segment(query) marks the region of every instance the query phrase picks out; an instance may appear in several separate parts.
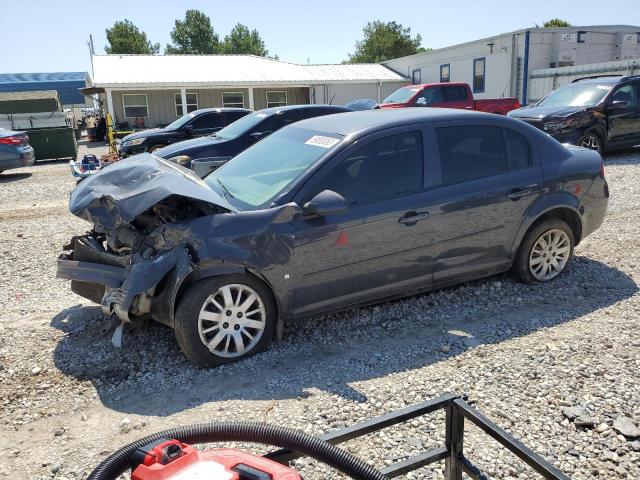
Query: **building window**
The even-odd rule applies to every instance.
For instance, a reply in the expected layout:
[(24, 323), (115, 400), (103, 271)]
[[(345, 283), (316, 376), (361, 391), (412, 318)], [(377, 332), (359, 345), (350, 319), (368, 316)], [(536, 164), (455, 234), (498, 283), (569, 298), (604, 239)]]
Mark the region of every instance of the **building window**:
[(145, 118), (149, 118), (147, 94), (123, 94), (122, 96), (124, 115), (125, 118), (135, 118), (140, 117)]
[(482, 58), (474, 59), (473, 64), (473, 93), (483, 93), (485, 90), (485, 57)]
[(446, 83), (450, 82), (450, 64), (442, 64), (444, 65), (440, 65), (440, 82), (442, 83)]
[(412, 84), (416, 85), (421, 83), (421, 71), (420, 69), (416, 69), (412, 71)]
[(267, 108), (276, 107), (281, 107), (287, 105), (287, 91), (267, 91), (266, 94), (266, 98)]
[[(190, 113), (198, 109), (198, 100), (197, 93), (186, 93), (187, 113)], [(183, 116), (184, 114), (182, 110), (182, 99), (180, 93), (174, 93), (176, 116), (179, 117)]]
[(223, 107), (238, 108), (244, 108), (244, 96), (243, 92), (222, 92), (222, 99)]
[(578, 31), (577, 34), (577, 43), (585, 43), (585, 39), (586, 33), (585, 31)]

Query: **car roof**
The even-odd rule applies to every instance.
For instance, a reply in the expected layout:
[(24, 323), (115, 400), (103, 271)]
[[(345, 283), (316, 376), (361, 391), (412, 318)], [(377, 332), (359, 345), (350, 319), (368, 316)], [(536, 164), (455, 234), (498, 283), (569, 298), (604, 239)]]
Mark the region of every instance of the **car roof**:
[(258, 110), (261, 114), (268, 114), (266, 115), (281, 113), (281, 112), (302, 110), (317, 109), (324, 109), (336, 111), (350, 112), (352, 109), (342, 106), (337, 105), (319, 104), (304, 104), (302, 105), (291, 105), (278, 107), (274, 107)]
[(220, 108), (204, 108), (195, 110), (190, 113), (196, 116), (206, 113), (215, 112), (223, 113), (224, 112), (241, 112), (250, 113), (253, 111), (249, 109), (240, 108), (226, 107), (222, 107)]
[(620, 82), (624, 77), (621, 75), (614, 75), (610, 76), (599, 76), (580, 78), (572, 81), (569, 85), (581, 84), (596, 84), (594, 85), (603, 84), (611, 85)]
[(450, 86), (463, 86), (467, 88), (468, 84), (463, 82), (434, 82), (430, 83), (416, 84), (405, 85), (405, 87), (410, 88), (421, 89), (427, 87)]
[(311, 118), (297, 122), (294, 126), (315, 130), (329, 132), (345, 136), (366, 130), (374, 130), (382, 126), (386, 128), (430, 121), (430, 122), (452, 120), (460, 120), (472, 118), (496, 121), (495, 115), (482, 112), (442, 108), (411, 107), (399, 109), (380, 109), (364, 111), (357, 111)]

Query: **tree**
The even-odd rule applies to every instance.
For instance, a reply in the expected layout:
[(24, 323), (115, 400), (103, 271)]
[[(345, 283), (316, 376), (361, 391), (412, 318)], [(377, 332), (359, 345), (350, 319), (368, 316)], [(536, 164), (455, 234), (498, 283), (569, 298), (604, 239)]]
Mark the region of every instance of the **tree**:
[(546, 28), (554, 28), (569, 27), (573, 26), (570, 23), (564, 20), (558, 18), (554, 18), (544, 22), (543, 27)]
[(256, 29), (250, 31), (248, 27), (238, 23), (225, 38), (222, 44), (221, 52), (229, 54), (251, 54), (259, 56), (268, 56), (268, 51), (265, 47), (264, 42)]
[(106, 34), (109, 45), (104, 47), (107, 54), (155, 54), (159, 53), (160, 45), (159, 43), (152, 44), (145, 33), (141, 31), (130, 21), (126, 19), (123, 21), (116, 21), (111, 29), (106, 29)]
[(381, 21), (374, 21), (367, 24), (363, 29), (364, 37), (363, 41), (357, 41), (355, 45), (356, 49), (355, 53), (349, 56), (348, 63), (372, 63), (384, 61), (389, 59), (414, 54), (426, 50), (420, 46), (422, 40), (421, 35), (417, 34), (414, 39), (411, 36), (411, 29), (400, 24), (394, 21), (385, 23)]
[(168, 54), (212, 54), (219, 53), (220, 48), (219, 37), (214, 31), (209, 16), (198, 10), (187, 10), (184, 20), (176, 20), (174, 28), (170, 34), (173, 44), (167, 45), (165, 52)]

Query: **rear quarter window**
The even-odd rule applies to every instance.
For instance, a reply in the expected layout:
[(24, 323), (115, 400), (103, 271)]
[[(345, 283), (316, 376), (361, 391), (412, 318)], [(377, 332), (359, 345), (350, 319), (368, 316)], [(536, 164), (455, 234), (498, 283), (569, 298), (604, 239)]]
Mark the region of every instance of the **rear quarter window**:
[(509, 128), (504, 128), (506, 144), (509, 156), (509, 170), (517, 170), (527, 168), (532, 166), (531, 150), (528, 140), (520, 133)]

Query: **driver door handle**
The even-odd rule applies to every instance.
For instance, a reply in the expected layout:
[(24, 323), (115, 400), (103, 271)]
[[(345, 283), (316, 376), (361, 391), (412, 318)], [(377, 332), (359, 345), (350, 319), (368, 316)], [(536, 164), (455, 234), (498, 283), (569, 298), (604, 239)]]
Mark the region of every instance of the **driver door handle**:
[(513, 200), (517, 200), (524, 196), (529, 195), (536, 192), (536, 188), (538, 187), (538, 184), (532, 184), (534, 185), (529, 185), (512, 189), (506, 196), (508, 198)]
[(425, 219), (429, 217), (429, 212), (408, 212), (402, 217), (398, 219), (398, 222), (407, 225), (415, 225), (419, 221)]

